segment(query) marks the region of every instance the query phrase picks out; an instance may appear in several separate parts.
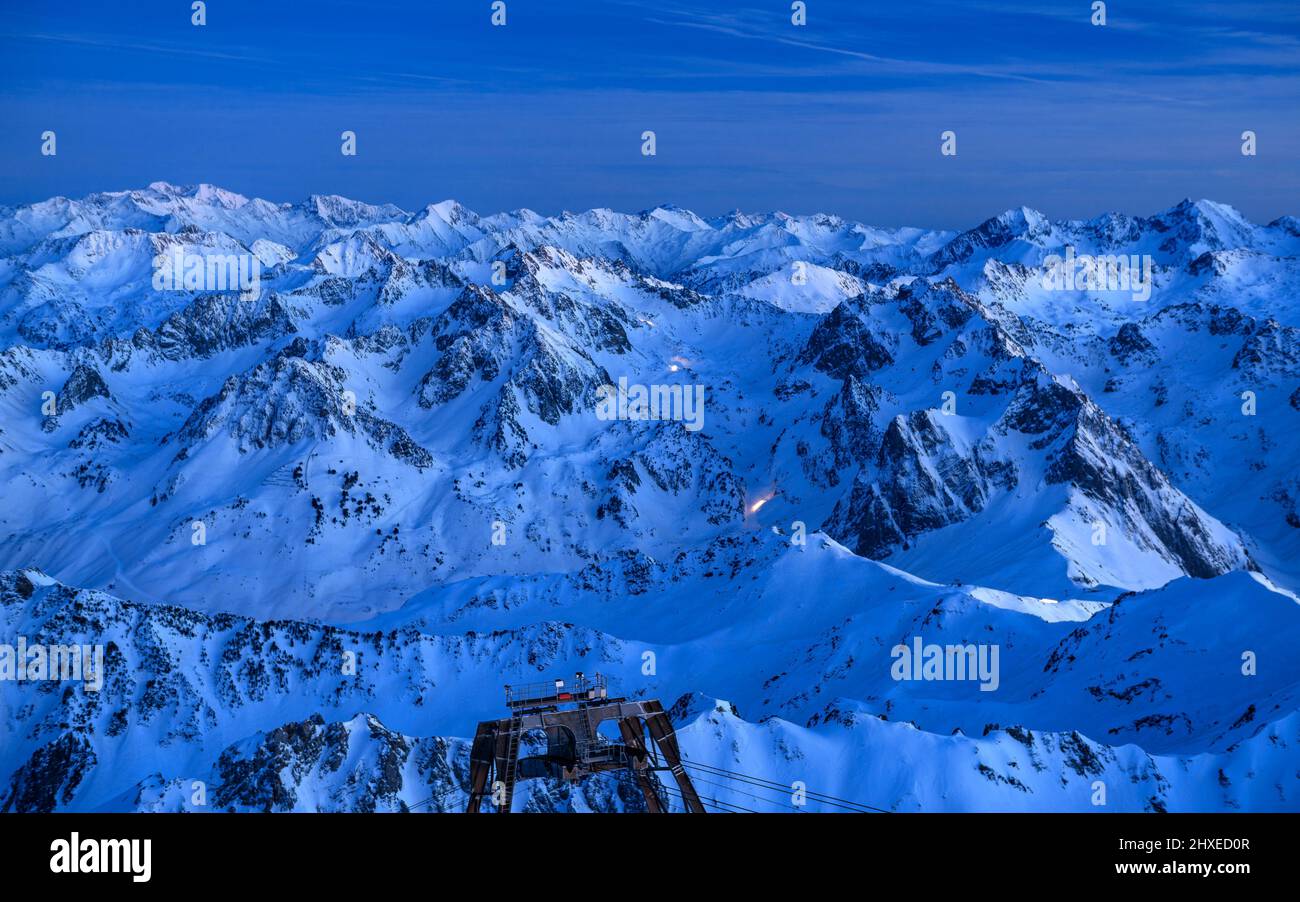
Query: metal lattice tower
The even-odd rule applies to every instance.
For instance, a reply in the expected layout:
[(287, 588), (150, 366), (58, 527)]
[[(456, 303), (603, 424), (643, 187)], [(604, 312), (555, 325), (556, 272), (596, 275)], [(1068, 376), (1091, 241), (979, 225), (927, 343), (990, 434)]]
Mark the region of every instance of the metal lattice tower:
[[(522, 779), (547, 776), (573, 782), (599, 772), (629, 769), (642, 792), (649, 812), (662, 814), (666, 809), (651, 775), (659, 770), (672, 773), (687, 812), (704, 813), (705, 809), (683, 765), (672, 725), (658, 700), (635, 701), (609, 697), (606, 679), (598, 673), (590, 678), (578, 672), (572, 686), (566, 687), (564, 680), (505, 687), (510, 717), (479, 723), (470, 753), (470, 795), (466, 813), (479, 813), (485, 798), (495, 797), (497, 813), (510, 813), (516, 781)], [(519, 749), (525, 732), (542, 731), (547, 741), (546, 753), (519, 759)], [(598, 728), (606, 721), (615, 721), (622, 741), (613, 741), (599, 735)]]

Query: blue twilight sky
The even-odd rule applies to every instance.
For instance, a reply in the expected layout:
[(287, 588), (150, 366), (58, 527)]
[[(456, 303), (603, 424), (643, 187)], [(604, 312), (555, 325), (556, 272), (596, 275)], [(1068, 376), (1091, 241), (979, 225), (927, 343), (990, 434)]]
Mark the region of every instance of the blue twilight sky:
[[(1108, 2), (1106, 27), (1090, 25), (1091, 0), (807, 0), (808, 25), (792, 26), (790, 0), (507, 0), (507, 26), (491, 26), (491, 0), (208, 0), (206, 27), (191, 26), (190, 0), (0, 1), (0, 204), (140, 186), (159, 179), (185, 184), (203, 181), (280, 202), (328, 192), (410, 208), (452, 197), (483, 213), (526, 206), (547, 213), (603, 206), (632, 211), (672, 202), (710, 216), (733, 209), (836, 213), (881, 225), (967, 226), (1013, 205), (1033, 206), (1053, 217), (1085, 217), (1108, 209), (1149, 214), (1188, 196), (1229, 202), (1259, 222), (1300, 211), (1300, 4), (1292, 0), (1224, 0), (1220, 2)], [(50, 128), (58, 134), (58, 156), (40, 156), (40, 134)], [(347, 128), (358, 133), (358, 156), (341, 155), (339, 134)], [(1240, 134), (1248, 128), (1258, 133), (1258, 156), (1242, 156)], [(958, 134), (958, 156), (940, 156), (940, 132)], [(642, 157), (640, 134), (657, 132), (658, 156)]]

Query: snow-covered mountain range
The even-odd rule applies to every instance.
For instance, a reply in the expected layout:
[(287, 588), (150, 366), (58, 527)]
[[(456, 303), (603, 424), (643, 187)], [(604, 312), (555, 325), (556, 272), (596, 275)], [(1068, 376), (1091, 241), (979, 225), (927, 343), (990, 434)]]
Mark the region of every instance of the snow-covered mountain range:
[[(501, 684), (599, 670), (624, 694), (663, 698), (691, 761), (890, 810), (1095, 810), (1145, 810), (1300, 809), (1300, 476), (1300, 221), (1253, 224), (1225, 204), (1185, 201), (1157, 215), (1054, 222), (1030, 209), (1011, 210), (964, 232), (875, 228), (825, 215), (739, 214), (706, 220), (688, 211), (476, 214), (449, 200), (413, 213), (327, 195), (281, 205), (218, 189), (160, 184), (0, 211), (0, 642), (104, 645), (105, 686), (0, 679), (0, 810), (427, 810), (461, 806), (473, 725), (502, 713)], [(914, 642), (997, 647), (997, 682), (898, 679), (893, 651)], [(537, 780), (514, 803), (530, 810), (636, 810), (641, 800), (631, 781), (597, 780), (576, 788)], [(157, 259), (254, 260), (258, 283), (157, 287)], [(605, 416), (610, 384), (703, 401), (696, 421)], [(1134, 260), (1149, 285), (1051, 284), (1053, 266), (1076, 257)], [(790, 798), (726, 782), (700, 788), (722, 807), (786, 811)]]

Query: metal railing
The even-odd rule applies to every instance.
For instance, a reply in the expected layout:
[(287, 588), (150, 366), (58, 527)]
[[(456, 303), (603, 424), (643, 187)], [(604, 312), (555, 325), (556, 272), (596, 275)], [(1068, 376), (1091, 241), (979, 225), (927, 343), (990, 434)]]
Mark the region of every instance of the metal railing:
[(598, 738), (577, 743), (576, 756), (578, 761), (586, 764), (601, 763), (626, 764), (629, 759), (628, 750), (625, 745), (602, 738)]
[(570, 682), (560, 679), (542, 682), (505, 686), (507, 708), (515, 709), (569, 702), (578, 702), (599, 700), (608, 697), (608, 687), (606, 678), (598, 673), (590, 677), (580, 673)]

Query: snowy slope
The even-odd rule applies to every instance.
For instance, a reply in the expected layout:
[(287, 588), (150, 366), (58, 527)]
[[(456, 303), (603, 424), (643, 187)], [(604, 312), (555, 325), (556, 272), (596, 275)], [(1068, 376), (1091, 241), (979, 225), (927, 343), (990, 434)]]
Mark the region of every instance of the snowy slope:
[[(474, 722), (499, 715), (501, 683), (601, 669), (630, 693), (678, 701), (687, 751), (705, 762), (898, 810), (1089, 807), (1090, 775), (1114, 785), (1113, 804), (1132, 810), (1294, 807), (1298, 668), (1291, 664), (1300, 587), (1300, 319), (1295, 310), (1300, 232), (1291, 218), (1255, 225), (1224, 204), (1186, 201), (1155, 215), (1058, 222), (1022, 207), (960, 233), (871, 227), (829, 215), (734, 214), (709, 220), (670, 205), (639, 213), (477, 214), (450, 200), (413, 212), (321, 194), (294, 205), (246, 198), (210, 185), (150, 187), (6, 209), (0, 224), (0, 548), (7, 633), (109, 642), (113, 686), (97, 698), (0, 680), (0, 807), (174, 810), (201, 779), (224, 809), (400, 809), (441, 792), (457, 799)], [(889, 650), (912, 639), (999, 646), (999, 686), (895, 680)], [(1072, 252), (1150, 257), (1152, 293), (1045, 289), (1048, 259)], [(262, 267), (256, 291), (155, 289), (153, 258), (173, 253), (254, 256)], [(602, 387), (622, 381), (704, 399), (697, 421), (602, 418)], [(515, 802), (539, 810), (636, 810), (638, 795), (616, 780), (582, 789), (539, 784)], [(335, 659), (348, 646), (367, 650), (360, 675), (340, 682)]]
[[(224, 810), (397, 810), (437, 796), (436, 810), (464, 804), (468, 732), (497, 707), (498, 682), (575, 669), (607, 671), (621, 693), (672, 699), (687, 760), (892, 810), (1086, 809), (1098, 778), (1113, 788), (1109, 805), (1124, 810), (1199, 810), (1229, 806), (1288, 809), (1295, 801), (1297, 681), (1284, 662), (1300, 631), (1300, 608), (1243, 576), (1128, 598), (1105, 611), (926, 584), (819, 540), (805, 550), (785, 549), (772, 569), (772, 585), (748, 590), (743, 575), (702, 577), (711, 594), (696, 614), (647, 641), (613, 638), (577, 623), (543, 622), (510, 631), (472, 628), (498, 606), (471, 611), (458, 636), (409, 626), (355, 631), (284, 620), (266, 622), (128, 602), (98, 592), (70, 590), (37, 571), (8, 572), (0, 580), (5, 631), (31, 641), (100, 642), (108, 647), (103, 688), (96, 692), (22, 681), (3, 683), (5, 749), (15, 768), (0, 796), (4, 810), (194, 810), (193, 781), (202, 782), (209, 806)], [(995, 633), (1004, 648), (1003, 689), (987, 697), (974, 685), (892, 683), (888, 647), (912, 633), (940, 641)], [(638, 810), (629, 787), (590, 785), (576, 792), (543, 782), (524, 791), (515, 804), (530, 810)], [(780, 810), (789, 802), (727, 783), (703, 790), (734, 806)], [(790, 603), (792, 590), (846, 584), (837, 611)], [(584, 619), (627, 600), (570, 588)], [(1267, 664), (1258, 678), (1235, 673), (1235, 649), (1248, 644)], [(689, 686), (728, 689), (728, 703), (710, 709)], [(1223, 637), (1224, 608), (1231, 604), (1252, 613)], [(514, 618), (528, 620), (550, 603), (521, 599)], [(640, 665), (647, 649), (658, 655), (658, 673), (647, 678)], [(762, 618), (777, 598), (786, 601), (778, 618)], [(1211, 660), (1210, 673), (1196, 673), (1197, 659)], [(1217, 767), (1231, 777), (1204, 780)]]

